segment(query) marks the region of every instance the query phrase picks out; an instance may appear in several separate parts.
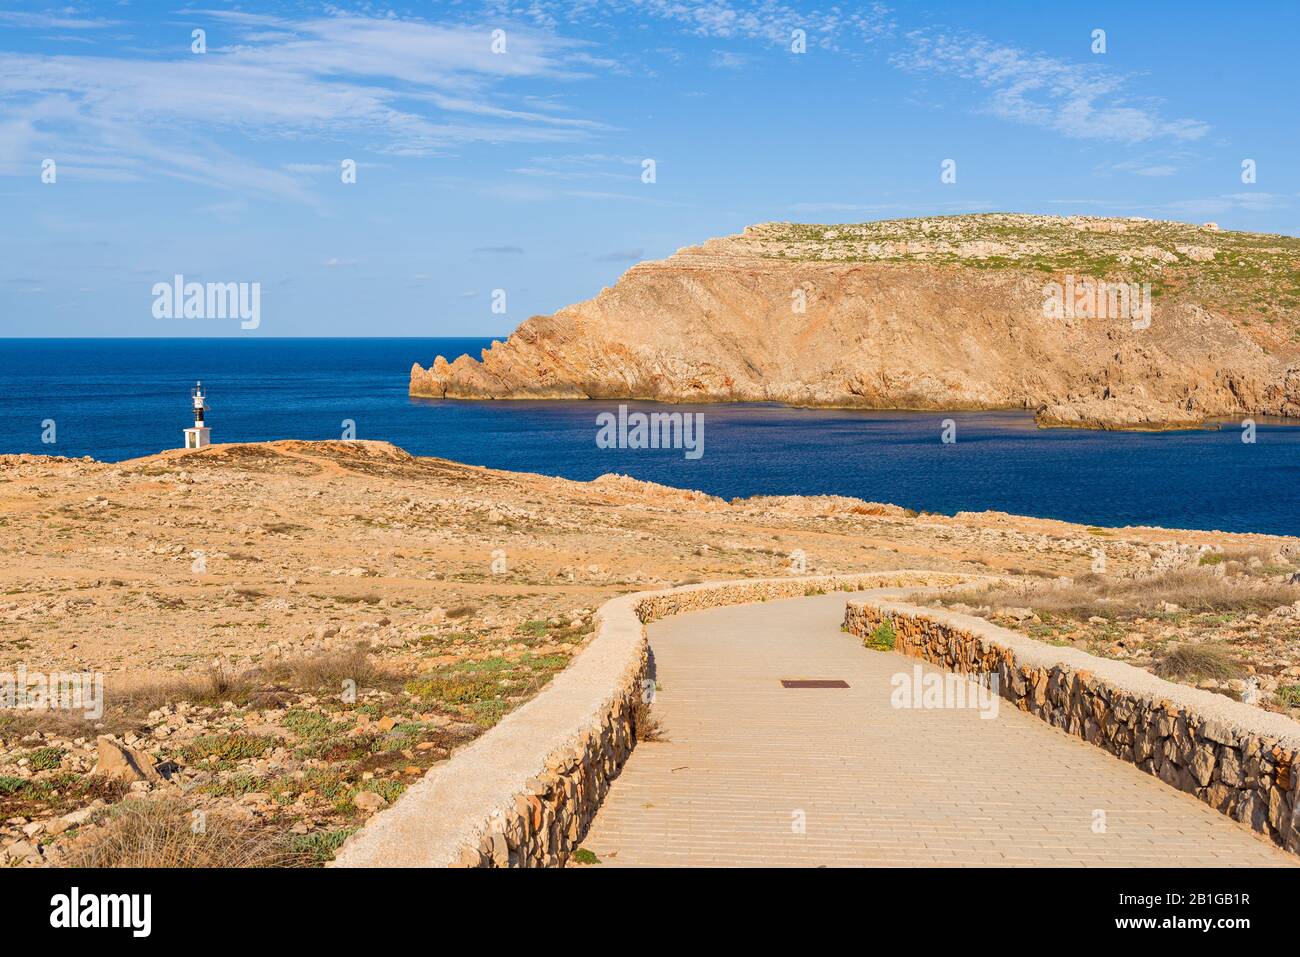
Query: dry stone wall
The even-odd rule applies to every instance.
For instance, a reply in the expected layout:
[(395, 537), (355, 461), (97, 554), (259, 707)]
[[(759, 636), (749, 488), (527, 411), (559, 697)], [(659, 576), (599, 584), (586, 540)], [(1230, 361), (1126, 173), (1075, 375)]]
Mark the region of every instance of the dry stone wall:
[(332, 866), (563, 867), (577, 848), (611, 784), (636, 743), (653, 679), (649, 673), (644, 624), (674, 614), (726, 605), (870, 588), (951, 585), (967, 580), (965, 575), (897, 570), (892, 572), (698, 584), (659, 592), (638, 593), (613, 599), (600, 608), (595, 637), (545, 690), (443, 764), (434, 767), (393, 806), (379, 813), (343, 845)]
[(1259, 832), (1287, 851), (1300, 854), (1300, 784), (1296, 760), (1300, 745), (1300, 723), (1206, 691), (1174, 684), (1121, 662), (1097, 658), (1075, 650), (1048, 646), (974, 617), (887, 601), (851, 601), (846, 610), (844, 629), (866, 640), (887, 621), (893, 626), (895, 650), (960, 674), (997, 675), (998, 693), (1018, 708), (1068, 733), (1104, 749)]
[(561, 867), (577, 848), (610, 786), (638, 739), (638, 720), (646, 713), (641, 703), (647, 678), (646, 656), (644, 648), (637, 664), (615, 690), (596, 727), (583, 731), (574, 745), (557, 750), (546, 758), (544, 771), (529, 780), (507, 810), (495, 809), (488, 816), (485, 831), (476, 844), (472, 839), (463, 845), (453, 867)]

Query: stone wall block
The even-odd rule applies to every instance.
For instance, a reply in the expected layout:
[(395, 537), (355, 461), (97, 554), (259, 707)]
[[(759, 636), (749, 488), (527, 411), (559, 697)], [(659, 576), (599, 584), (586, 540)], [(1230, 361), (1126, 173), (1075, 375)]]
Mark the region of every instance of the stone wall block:
[(1200, 787), (1208, 786), (1212, 779), (1215, 765), (1215, 750), (1210, 744), (1201, 744), (1195, 748), (1189, 763), (1191, 771)]
[(901, 633), (926, 635), (926, 640), (900, 642), (898, 650), (955, 672), (998, 673), (1003, 697), (1052, 726), (1102, 748), (1173, 787), (1193, 795), (1216, 810), (1242, 822), (1291, 852), (1300, 853), (1300, 784), (1296, 748), (1185, 709), (1167, 697), (1129, 692), (1088, 670), (1065, 664), (1031, 666), (1017, 661), (1015, 652), (990, 636), (944, 620), (942, 610), (933, 615), (905, 614), (862, 603), (849, 605), (845, 618), (846, 631), (865, 636), (884, 617), (893, 617)]

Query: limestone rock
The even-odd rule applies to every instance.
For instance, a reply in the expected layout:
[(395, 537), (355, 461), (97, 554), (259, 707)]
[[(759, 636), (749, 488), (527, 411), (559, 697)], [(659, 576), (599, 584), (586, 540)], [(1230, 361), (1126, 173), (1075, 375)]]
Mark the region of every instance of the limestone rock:
[(387, 802), (383, 796), (373, 791), (361, 791), (353, 796), (353, 804), (360, 809), (368, 813), (374, 813), (387, 805)]
[(97, 762), (91, 774), (100, 774), (130, 782), (157, 782), (161, 780), (152, 760), (146, 755), (134, 749), (116, 742), (110, 736), (100, 736), (97, 741)]
[[(1271, 337), (1238, 308), (1256, 297), (1246, 279), (1203, 281), (1215, 257), (1244, 257), (1268, 274), (1293, 275), (1296, 257), (1286, 238), (1214, 231), (1186, 224), (993, 214), (836, 226), (766, 223), (680, 251), (664, 261), (638, 263), (595, 298), (522, 323), (505, 343), (496, 342), (477, 360), (467, 356), (411, 367), (410, 394), (443, 398), (646, 399), (668, 401), (773, 401), (805, 406), (928, 409), (1034, 409), (1043, 426), (1150, 430), (1195, 426), (1210, 417), (1243, 414), (1300, 415), (1300, 348)], [(1091, 280), (1085, 264), (1107, 256), (1117, 263), (1103, 279), (1114, 289), (1177, 277), (1178, 283), (1135, 309), (1117, 299), (1077, 315), (1047, 308), (1054, 283), (1076, 291), (1075, 280)], [(1259, 307), (1287, 327), (1297, 319), (1293, 305)], [(1044, 259), (1080, 263), (1076, 275), (1066, 266), (1044, 274), (1036, 265)]]

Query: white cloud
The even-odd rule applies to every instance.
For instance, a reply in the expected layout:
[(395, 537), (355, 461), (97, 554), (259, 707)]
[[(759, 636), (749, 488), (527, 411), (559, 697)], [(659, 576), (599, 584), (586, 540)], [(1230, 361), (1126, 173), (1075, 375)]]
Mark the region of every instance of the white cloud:
[(608, 179), (631, 181), (639, 179), (641, 171), (642, 157), (622, 156), (597, 153), (541, 156), (531, 158), (528, 166), (517, 167), (510, 170), (513, 174), (531, 177), (568, 180), (591, 180)]
[(919, 74), (933, 74), (973, 81), (990, 92), (983, 110), (1002, 119), (1046, 128), (1072, 138), (1110, 140), (1128, 144), (1161, 139), (1184, 141), (1200, 139), (1211, 129), (1203, 120), (1162, 117), (1158, 104), (1148, 99), (1135, 99), (1124, 94), (1128, 79), (1099, 65), (1075, 63), (998, 44), (976, 34), (917, 31), (906, 35), (911, 47), (890, 57), (895, 66)]
[(681, 207), (689, 204), (659, 199), (650, 195), (642, 195), (593, 190), (583, 190), (571, 189), (561, 191), (562, 195), (575, 198), (621, 202), (626, 202), (669, 207)]
[(1239, 192), (1210, 197), (1196, 198), (1170, 202), (1154, 208), (1165, 210), (1175, 214), (1197, 216), (1218, 215), (1232, 211), (1263, 212), (1293, 207), (1295, 203), (1291, 197), (1285, 194), (1261, 192)]
[[(587, 77), (606, 62), (586, 55), (575, 68), (585, 43), (522, 27), (509, 30), (509, 56), (492, 54), (490, 29), (348, 15), (292, 20), (222, 11), (203, 11), (203, 16), (224, 22), (222, 31), (210, 30), (207, 54), (192, 54), (187, 44), (169, 59), (0, 53), (0, 95), (9, 117), (0, 127), (0, 172), (25, 175), (47, 155), (103, 178), (167, 176), (245, 192), (312, 201), (294, 170), (278, 169), (236, 156), (231, 137), (264, 138), (349, 137), (371, 151), (426, 156), (472, 142), (562, 142), (581, 138), (605, 127), (591, 120), (512, 105), (500, 86), (518, 78), (561, 81)], [(231, 45), (216, 45), (217, 33), (234, 33)]]
[(720, 50), (714, 50), (711, 59), (711, 65), (717, 69), (741, 70), (752, 61), (749, 56), (732, 51)]
[(806, 32), (808, 45), (831, 49), (842, 48), (874, 40), (892, 33), (894, 22), (889, 8), (881, 3), (833, 5), (824, 10), (802, 8), (774, 0), (762, 0), (756, 3), (739, 0), (548, 0), (525, 0), (521, 2), (499, 2), (496, 9), (513, 16), (531, 16), (536, 23), (552, 26), (561, 21), (589, 23), (628, 19), (637, 16), (673, 23), (685, 34), (703, 38), (756, 40), (785, 45), (790, 43), (792, 29), (799, 28)]
[(23, 28), (87, 30), (108, 28), (115, 25), (115, 21), (97, 18), (86, 18), (73, 15), (68, 11), (60, 13), (40, 13), (13, 11), (0, 11), (0, 22), (14, 27)]
[(1049, 200), (1049, 204), (1063, 206), (1089, 206), (1125, 215), (1144, 213), (1163, 218), (1182, 218), (1199, 219), (1238, 211), (1256, 213), (1292, 208), (1297, 204), (1291, 195), (1265, 192), (1239, 192), (1155, 203), (1082, 198)]

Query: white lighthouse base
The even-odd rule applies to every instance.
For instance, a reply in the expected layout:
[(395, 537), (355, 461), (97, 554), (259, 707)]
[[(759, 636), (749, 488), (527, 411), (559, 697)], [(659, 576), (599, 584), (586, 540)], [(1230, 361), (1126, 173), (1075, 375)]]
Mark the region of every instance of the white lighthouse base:
[(185, 441), (185, 448), (189, 449), (200, 448), (210, 445), (210, 429), (205, 427), (201, 428), (196, 427), (184, 429)]

